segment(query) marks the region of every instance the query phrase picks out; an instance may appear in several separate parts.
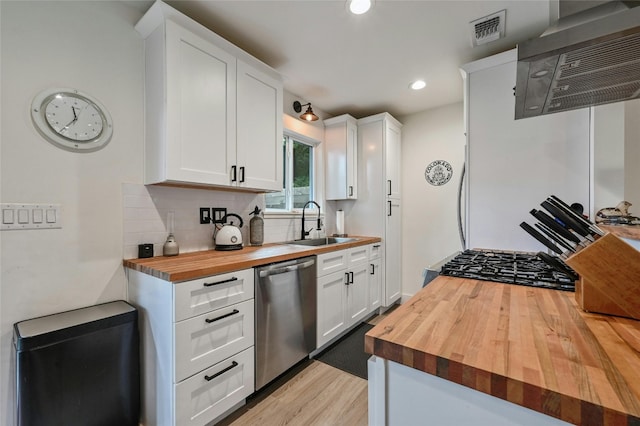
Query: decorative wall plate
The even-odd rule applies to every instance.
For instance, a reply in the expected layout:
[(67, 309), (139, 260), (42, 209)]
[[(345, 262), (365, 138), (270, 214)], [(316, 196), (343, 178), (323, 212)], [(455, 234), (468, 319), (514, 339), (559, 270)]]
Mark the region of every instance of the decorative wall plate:
[(451, 179), (453, 172), (452, 166), (447, 161), (441, 160), (435, 160), (428, 165), (425, 171), (425, 178), (428, 183), (435, 186), (440, 186), (445, 184)]

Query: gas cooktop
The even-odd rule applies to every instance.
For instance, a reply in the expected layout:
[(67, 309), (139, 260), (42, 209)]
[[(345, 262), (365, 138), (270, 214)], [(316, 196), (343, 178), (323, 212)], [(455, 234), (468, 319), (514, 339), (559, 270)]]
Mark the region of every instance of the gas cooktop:
[(539, 259), (535, 253), (486, 250), (466, 250), (442, 266), (440, 273), (442, 275), (520, 285), (548, 288), (569, 291), (575, 291), (575, 282), (569, 275), (551, 267), (545, 262)]

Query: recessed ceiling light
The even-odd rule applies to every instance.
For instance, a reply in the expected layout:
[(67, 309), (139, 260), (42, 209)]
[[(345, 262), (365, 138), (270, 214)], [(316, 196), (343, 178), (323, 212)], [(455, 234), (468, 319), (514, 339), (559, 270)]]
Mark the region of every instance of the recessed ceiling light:
[(420, 90), (426, 87), (426, 82), (423, 80), (417, 80), (413, 82), (412, 82), (409, 87), (414, 90)]
[(348, 0), (349, 6), (349, 10), (354, 14), (358, 15), (366, 13), (371, 7), (371, 0)]

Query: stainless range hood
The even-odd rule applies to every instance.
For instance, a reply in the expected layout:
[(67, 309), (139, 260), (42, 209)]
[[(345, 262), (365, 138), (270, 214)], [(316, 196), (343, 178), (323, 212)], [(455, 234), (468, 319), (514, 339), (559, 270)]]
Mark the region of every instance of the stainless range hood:
[(627, 100), (640, 97), (640, 6), (640, 1), (627, 2), (613, 1), (560, 19), (555, 27), (549, 29), (540, 37), (518, 45), (518, 56), (516, 86), (516, 119), (525, 118), (597, 105)]

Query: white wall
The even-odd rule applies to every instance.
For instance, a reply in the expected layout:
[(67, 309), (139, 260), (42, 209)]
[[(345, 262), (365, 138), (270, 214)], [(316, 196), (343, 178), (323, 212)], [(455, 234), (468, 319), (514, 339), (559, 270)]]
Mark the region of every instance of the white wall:
[(625, 103), (613, 103), (595, 107), (592, 111), (594, 147), (593, 152), (593, 171), (594, 213), (605, 207), (614, 207), (624, 199), (625, 186), (624, 182), (625, 166), (625, 134), (624, 130), (625, 124)]
[[(462, 249), (458, 236), (457, 213), (457, 193), (464, 157), (463, 103), (458, 103), (402, 117), (400, 121), (404, 124), (402, 130), (403, 212), (402, 274), (403, 278), (402, 288), (403, 298), (415, 294), (422, 286), (422, 272), (424, 268), (446, 257), (454, 252)], [(442, 186), (432, 186), (425, 180), (424, 173), (427, 166), (434, 160), (446, 160), (453, 166), (453, 175), (450, 181)]]
[[(12, 203), (59, 203), (62, 207), (62, 229), (1, 232), (2, 262), (0, 288), (0, 424), (13, 425), (14, 410), (12, 357), (12, 324), (29, 318), (124, 298), (123, 246), (122, 241), (123, 214), (121, 182), (140, 182), (142, 178), (143, 96), (143, 42), (133, 27), (141, 13), (120, 2), (18, 1), (1, 1), (1, 25), (1, 201)], [(53, 87), (72, 87), (95, 96), (109, 109), (114, 122), (113, 138), (105, 148), (97, 152), (80, 154), (63, 151), (46, 142), (35, 130), (31, 122), (29, 108), (33, 97), (41, 91)]]

